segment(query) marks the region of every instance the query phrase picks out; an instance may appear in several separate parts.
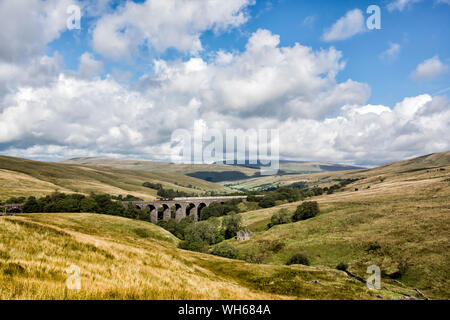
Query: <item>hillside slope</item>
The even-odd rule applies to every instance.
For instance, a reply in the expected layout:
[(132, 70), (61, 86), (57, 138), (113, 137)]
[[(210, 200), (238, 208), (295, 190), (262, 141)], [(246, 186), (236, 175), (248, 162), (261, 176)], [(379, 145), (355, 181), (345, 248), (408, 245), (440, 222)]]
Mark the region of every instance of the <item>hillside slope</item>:
[[(276, 226), (266, 231), (266, 227), (271, 215), (283, 207), (293, 213), (300, 202), (241, 214), (247, 227), (257, 233), (250, 241), (234, 242), (242, 253), (249, 252), (261, 254), (265, 263), (284, 264), (294, 252), (303, 252), (309, 257), (313, 265), (323, 265), (333, 267), (342, 262), (348, 263), (350, 271), (364, 277), (367, 266), (374, 264), (380, 266), (383, 273), (383, 282), (394, 283), (393, 277), (408, 286), (417, 288), (429, 296), (437, 298), (450, 298), (450, 279), (448, 275), (448, 269), (450, 265), (450, 153), (446, 152), (412, 159), (369, 170), (361, 170), (338, 175), (342, 178), (356, 177), (361, 179), (333, 194), (315, 197), (311, 199), (319, 202), (321, 213), (316, 217), (308, 220)], [(277, 251), (267, 250), (268, 244), (281, 249)], [(404, 268), (402, 276), (395, 274)]]
[[(56, 213), (52, 214), (31, 214), (0, 218), (0, 299), (312, 299), (376, 299), (365, 285), (350, 278), (342, 272), (332, 269), (301, 266), (277, 266), (259, 265), (176, 249), (177, 239), (162, 229), (150, 223), (111, 216), (82, 213)], [(72, 264), (80, 268), (81, 291), (69, 290), (65, 286), (69, 274), (65, 271)], [(395, 287), (381, 291), (385, 297), (394, 297), (404, 294), (412, 294), (410, 290)]]
[(78, 192), (87, 194), (91, 192), (106, 193), (113, 195), (123, 195), (130, 194), (145, 199), (154, 199), (156, 191), (142, 186), (143, 182), (161, 183), (164, 187), (188, 192), (199, 193), (207, 191), (222, 191), (227, 192), (228, 188), (202, 180), (175, 173), (131, 170), (113, 168), (101, 166), (86, 166), (60, 163), (44, 162), (4, 156), (0, 156), (0, 201), (13, 196), (39, 196), (51, 193), (56, 190), (63, 192)]

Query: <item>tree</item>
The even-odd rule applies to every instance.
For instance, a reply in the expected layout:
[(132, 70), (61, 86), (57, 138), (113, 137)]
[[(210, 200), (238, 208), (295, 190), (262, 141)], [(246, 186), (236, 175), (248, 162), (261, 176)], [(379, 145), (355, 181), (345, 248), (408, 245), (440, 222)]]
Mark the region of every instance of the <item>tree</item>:
[(214, 255), (220, 256), (232, 259), (236, 259), (238, 257), (239, 251), (233, 246), (227, 243), (223, 243), (216, 246), (212, 249), (210, 253)]
[(34, 196), (30, 196), (24, 204), (23, 208), (23, 212), (30, 213), (42, 212), (42, 209)]
[(311, 218), (315, 216), (319, 213), (319, 207), (317, 202), (315, 201), (306, 201), (297, 207), (297, 208), (292, 218), (294, 222)]
[(99, 212), (99, 208), (96, 201), (91, 197), (87, 197), (83, 199), (82, 199), (80, 203), (80, 206), (81, 212)]
[(283, 224), (291, 222), (291, 218), (288, 210), (284, 208), (281, 208), (278, 213), (274, 214), (271, 218), (271, 222), (268, 224), (268, 228), (270, 228), (274, 226), (279, 224)]
[(227, 216), (223, 219), (222, 224), (222, 226), (224, 230), (225, 239), (229, 239), (235, 237), (238, 231), (242, 229), (242, 217), (236, 214), (232, 214), (232, 215)]
[(185, 235), (185, 240), (180, 243), (180, 248), (189, 250), (194, 251), (202, 252), (206, 252), (209, 246), (210, 245), (218, 243), (224, 240), (221, 230), (220, 230), (218, 221), (211, 219), (207, 221), (201, 221), (190, 225), (186, 228)]
[(259, 206), (263, 208), (267, 208), (275, 206), (275, 202), (276, 200), (274, 196), (269, 194), (270, 195), (265, 195), (264, 197), (260, 198), (259, 202)]

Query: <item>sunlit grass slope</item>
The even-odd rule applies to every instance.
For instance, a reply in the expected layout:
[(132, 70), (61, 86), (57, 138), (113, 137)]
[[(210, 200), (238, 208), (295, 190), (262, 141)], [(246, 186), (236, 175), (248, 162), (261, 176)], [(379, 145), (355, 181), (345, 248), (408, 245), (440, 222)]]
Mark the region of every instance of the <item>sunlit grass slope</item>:
[[(350, 271), (364, 278), (368, 266), (372, 264), (380, 266), (383, 274), (383, 282), (387, 284), (398, 283), (387, 277), (399, 271), (400, 264), (408, 266), (406, 271), (398, 280), (407, 286), (417, 288), (431, 297), (440, 298), (450, 298), (450, 277), (448, 272), (450, 264), (450, 161), (448, 152), (397, 163), (387, 166), (355, 173), (348, 173), (348, 176), (362, 179), (347, 186), (344, 191), (312, 198), (319, 202), (321, 212), (317, 217), (307, 220), (278, 226), (265, 230), (272, 214), (284, 206), (292, 213), (300, 202), (241, 214), (247, 227), (257, 233), (252, 240), (234, 243), (242, 253), (256, 251), (263, 255), (263, 262), (274, 264), (284, 264), (294, 252), (303, 252), (309, 257), (313, 265), (322, 265), (334, 267), (341, 262), (348, 263)], [(283, 247), (276, 252), (267, 249), (267, 242), (276, 248)], [(371, 245), (376, 242), (381, 246), (377, 249), (370, 250)]]
[(87, 194), (91, 192), (106, 193), (113, 195), (122, 195), (131, 194), (144, 199), (153, 199), (156, 195), (156, 191), (142, 186), (143, 182), (161, 183), (164, 187), (188, 192), (201, 193), (207, 191), (228, 191), (228, 188), (202, 180), (175, 173), (145, 171), (118, 169), (101, 166), (94, 167), (60, 163), (44, 162), (10, 157), (0, 156), (0, 200), (4, 200), (12, 196), (41, 196), (58, 190), (62, 192), (78, 192)]
[[(376, 299), (365, 285), (351, 279), (342, 272), (326, 268), (317, 268), (301, 266), (277, 266), (259, 265), (176, 249), (177, 239), (162, 229), (149, 223), (112, 216), (82, 213), (59, 213), (55, 214), (31, 214), (0, 218), (0, 299), (315, 299)], [(66, 269), (72, 265), (79, 266), (81, 273), (81, 291), (66, 289), (67, 274)], [(393, 297), (399, 294), (389, 291), (386, 297)], [(406, 291), (400, 288), (396, 292)]]

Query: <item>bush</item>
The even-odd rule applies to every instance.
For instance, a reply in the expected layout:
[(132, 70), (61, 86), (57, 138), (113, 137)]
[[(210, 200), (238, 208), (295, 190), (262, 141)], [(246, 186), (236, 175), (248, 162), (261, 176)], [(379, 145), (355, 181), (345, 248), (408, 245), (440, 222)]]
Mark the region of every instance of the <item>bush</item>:
[(305, 265), (309, 266), (310, 264), (309, 260), (307, 256), (301, 253), (297, 253), (292, 256), (286, 264), (287, 265), (298, 264)]
[(346, 271), (347, 271), (348, 267), (348, 264), (343, 262), (340, 262), (336, 267), (337, 270)]
[(287, 209), (283, 208), (279, 210), (279, 212), (273, 215), (272, 214), (271, 221), (268, 225), (268, 229), (276, 225), (283, 224), (291, 222), (291, 218), (289, 213)]
[(241, 216), (234, 214), (231, 215), (226, 217), (225, 217), (222, 222), (222, 226), (224, 230), (224, 233), (225, 239), (229, 239), (234, 237), (236, 236), (238, 231), (242, 229), (242, 220)]
[(305, 220), (316, 216), (319, 212), (319, 207), (317, 202), (315, 201), (306, 201), (299, 205), (292, 218), (294, 222), (302, 220)]
[(259, 206), (263, 208), (267, 208), (275, 206), (275, 203), (276, 199), (271, 195), (265, 195), (264, 197), (260, 198), (259, 202)]
[(216, 246), (212, 249), (210, 253), (214, 255), (215, 255), (232, 259), (236, 259), (238, 257), (239, 251), (233, 246), (227, 243), (223, 243)]
[(224, 240), (223, 236), (222, 231), (219, 227), (218, 221), (210, 220), (206, 221), (203, 221), (191, 224), (186, 228), (184, 238), (185, 236), (185, 240), (180, 243), (180, 248), (188, 250), (202, 252), (206, 252), (209, 246), (210, 245), (218, 243)]
[(40, 207), (40, 206), (35, 197), (31, 196), (30, 196), (24, 204), (23, 207), (23, 212), (28, 213), (34, 213), (41, 212), (42, 210)]

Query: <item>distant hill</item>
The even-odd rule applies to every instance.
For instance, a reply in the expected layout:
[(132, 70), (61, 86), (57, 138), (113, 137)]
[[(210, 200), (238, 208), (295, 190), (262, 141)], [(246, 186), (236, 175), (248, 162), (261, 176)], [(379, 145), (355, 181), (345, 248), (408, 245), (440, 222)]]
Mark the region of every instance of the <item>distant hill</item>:
[[(347, 170), (342, 170), (336, 171), (332, 170), (316, 172), (290, 173), (292, 174), (258, 177), (250, 177), (244, 180), (225, 182), (221, 183), (234, 189), (238, 189), (255, 190), (289, 185), (300, 181), (308, 183), (310, 186), (315, 185), (327, 186), (336, 183), (340, 180), (350, 178), (355, 178), (391, 174), (398, 174), (413, 171), (425, 171), (450, 165), (450, 151), (445, 152), (436, 153), (396, 162), (378, 167), (368, 169), (362, 168), (355, 168), (350, 166), (346, 166)], [(286, 169), (286, 165), (281, 164), (280, 167)]]
[[(122, 169), (140, 170), (166, 172), (182, 174), (211, 182), (237, 181), (255, 177), (259, 177), (261, 165), (248, 163), (240, 164), (236, 162), (233, 164), (217, 163), (209, 164), (178, 164), (163, 162), (124, 159), (92, 158), (73, 158), (62, 162), (65, 163), (84, 165), (99, 165)], [(281, 160), (278, 175), (335, 171), (343, 171), (348, 170), (361, 169), (361, 167), (346, 165), (318, 162), (297, 161), (287, 160)]]
[(44, 162), (5, 156), (0, 156), (0, 201), (13, 196), (39, 196), (51, 193), (57, 190), (61, 192), (78, 192), (87, 194), (91, 192), (100, 193), (107, 193), (113, 195), (123, 195), (130, 194), (143, 199), (154, 199), (157, 191), (141, 186), (145, 182), (161, 183), (166, 188), (188, 192), (201, 194), (212, 191), (217, 192), (226, 192), (231, 190), (226, 187), (174, 172), (164, 171), (134, 170), (108, 167), (104, 166), (84, 165), (65, 163)]

